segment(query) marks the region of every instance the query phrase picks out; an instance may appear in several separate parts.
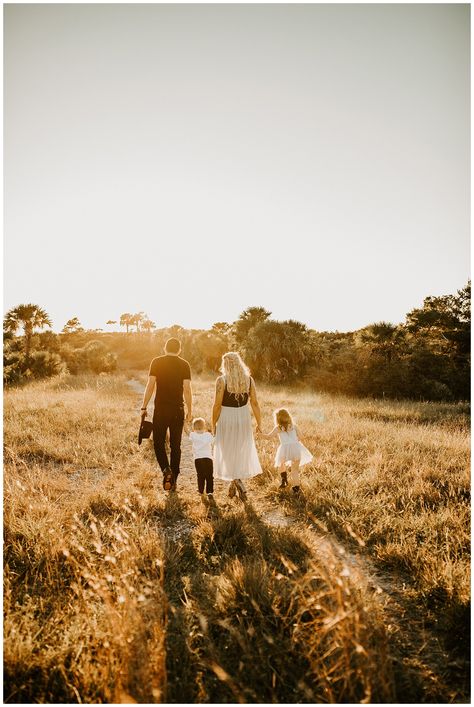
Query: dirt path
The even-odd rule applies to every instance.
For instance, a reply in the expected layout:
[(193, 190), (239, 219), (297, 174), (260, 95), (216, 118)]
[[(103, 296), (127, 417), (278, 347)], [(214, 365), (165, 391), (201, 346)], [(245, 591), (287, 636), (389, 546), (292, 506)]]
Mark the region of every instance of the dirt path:
[[(268, 483), (252, 480), (247, 483), (249, 501), (264, 523), (274, 527), (293, 526), (295, 530), (301, 529), (310, 530), (314, 541), (314, 547), (319, 556), (330, 558), (336, 555), (343, 565), (343, 571), (351, 575), (355, 583), (370, 588), (383, 613), (391, 651), (394, 658), (394, 670), (397, 681), (404, 681), (402, 693), (413, 695), (413, 702), (463, 702), (466, 694), (465, 675), (465, 666), (456, 663), (442, 645), (436, 626), (429, 626), (420, 608), (410, 596), (409, 589), (401, 576), (379, 570), (364, 552), (355, 552), (342, 544), (331, 534), (321, 532), (316, 519), (308, 518), (304, 502), (297, 504), (281, 501), (268, 491)], [(208, 512), (198, 494), (191, 444), (187, 436), (183, 434), (181, 469), (177, 497), (187, 505), (191, 504), (195, 509), (201, 506), (203, 518)], [(227, 495), (228, 483), (215, 479), (215, 498), (219, 512), (224, 514), (238, 508), (241, 503), (237, 498), (229, 499)], [(173, 521), (162, 529), (171, 541), (191, 535), (194, 525), (187, 517)]]
[[(428, 625), (423, 610), (415, 601), (405, 577), (377, 568), (365, 551), (355, 551), (339, 542), (334, 535), (321, 531), (321, 523), (307, 514), (304, 500), (296, 503), (290, 491), (286, 494), (277, 494), (269, 488), (270, 477), (260, 477), (247, 483), (249, 502), (264, 524), (274, 527), (293, 527), (296, 533), (299, 529), (312, 534), (314, 553), (329, 560), (336, 556), (343, 565), (343, 571), (352, 576), (354, 582), (370, 589), (384, 616), (391, 653), (393, 657), (395, 678), (401, 694), (413, 696), (410, 702), (464, 702), (468, 693), (466, 666), (462, 661), (456, 662), (442, 645), (441, 634), (436, 625)], [(209, 511), (202, 503), (198, 491), (191, 444), (187, 435), (183, 432), (181, 467), (177, 493), (168, 495), (169, 501), (173, 495), (175, 502), (205, 518)], [(178, 540), (190, 539), (195, 523), (188, 512), (169, 514), (161, 525), (161, 530), (170, 542), (169, 549)], [(214, 480), (214, 492), (218, 513), (228, 514), (242, 506), (238, 498), (228, 499), (228, 482)], [(129, 381), (128, 385), (134, 392), (141, 393), (144, 387), (137, 381)], [(168, 630), (182, 632), (182, 625), (171, 620)], [(179, 637), (174, 635), (174, 643), (179, 645)], [(177, 682), (181, 678), (178, 671)]]

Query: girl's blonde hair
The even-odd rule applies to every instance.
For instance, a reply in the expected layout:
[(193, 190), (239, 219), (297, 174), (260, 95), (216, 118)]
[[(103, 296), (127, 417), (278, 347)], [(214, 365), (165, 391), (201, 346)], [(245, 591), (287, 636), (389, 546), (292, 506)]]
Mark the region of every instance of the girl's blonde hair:
[(238, 395), (243, 395), (249, 392), (250, 380), (250, 372), (248, 368), (241, 358), (238, 352), (227, 352), (222, 357), (222, 361), (220, 369), (221, 373), (225, 376), (226, 385), (229, 392)]
[(293, 420), (289, 412), (285, 408), (281, 408), (274, 411), (274, 417), (275, 423), (281, 430), (288, 431), (288, 427), (293, 427)]

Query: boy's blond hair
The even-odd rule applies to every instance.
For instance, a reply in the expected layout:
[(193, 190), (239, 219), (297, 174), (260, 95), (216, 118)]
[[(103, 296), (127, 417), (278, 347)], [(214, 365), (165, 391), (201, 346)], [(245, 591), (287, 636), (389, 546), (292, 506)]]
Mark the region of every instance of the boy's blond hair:
[(293, 420), (288, 410), (284, 408), (281, 408), (274, 411), (274, 417), (275, 423), (281, 430), (287, 431), (289, 427), (293, 427)]
[(204, 418), (200, 417), (196, 418), (194, 418), (192, 422), (192, 426), (193, 430), (200, 430), (205, 429), (206, 425), (206, 422)]

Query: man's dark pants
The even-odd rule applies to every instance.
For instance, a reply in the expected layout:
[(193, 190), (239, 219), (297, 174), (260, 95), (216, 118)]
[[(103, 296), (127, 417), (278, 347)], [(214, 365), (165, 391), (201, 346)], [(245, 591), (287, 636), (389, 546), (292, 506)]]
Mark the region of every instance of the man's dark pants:
[[(180, 407), (162, 404), (158, 407), (155, 406), (153, 420), (153, 437), (155, 454), (159, 465), (162, 471), (169, 467), (171, 468), (175, 481), (179, 473), (180, 469), (181, 447), (181, 440), (184, 421), (184, 407)], [(170, 461), (168, 458), (165, 447), (166, 433), (169, 428), (170, 436)]]

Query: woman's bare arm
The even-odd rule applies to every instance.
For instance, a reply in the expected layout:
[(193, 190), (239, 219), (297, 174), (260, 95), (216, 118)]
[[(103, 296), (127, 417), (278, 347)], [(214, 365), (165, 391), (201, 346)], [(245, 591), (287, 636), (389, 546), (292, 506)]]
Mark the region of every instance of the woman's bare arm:
[(217, 421), (218, 421), (221, 411), (224, 392), (224, 385), (223, 378), (219, 377), (216, 381), (215, 392), (215, 397), (212, 412), (212, 434), (215, 434)]
[(260, 429), (260, 436), (264, 438), (269, 439), (276, 435), (278, 431), (278, 427), (276, 425), (270, 433), (263, 433)]
[(255, 383), (251, 377), (250, 382), (250, 401), (251, 407), (255, 417), (257, 425), (257, 431), (262, 431), (260, 430), (261, 424), (261, 412), (260, 407), (258, 401)]

